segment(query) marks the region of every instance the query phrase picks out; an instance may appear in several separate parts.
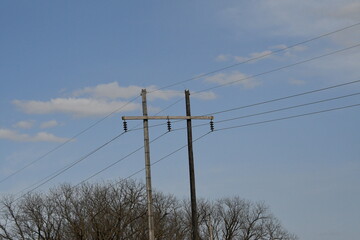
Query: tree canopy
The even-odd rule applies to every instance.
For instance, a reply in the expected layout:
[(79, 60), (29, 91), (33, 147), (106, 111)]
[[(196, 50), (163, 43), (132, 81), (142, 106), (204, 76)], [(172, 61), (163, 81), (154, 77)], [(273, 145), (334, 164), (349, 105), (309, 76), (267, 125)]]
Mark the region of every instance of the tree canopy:
[[(144, 184), (129, 180), (105, 183), (85, 184), (76, 187), (66, 184), (61, 185), (45, 193), (30, 193), (16, 202), (12, 196), (3, 197), (1, 201), (0, 240), (36, 240), (143, 240), (147, 240), (147, 215), (146, 194)], [(262, 203), (256, 203), (236, 197), (220, 199), (216, 201), (209, 201), (202, 199), (198, 201), (198, 217), (200, 233), (200, 239), (227, 240), (296, 240), (296, 236), (285, 230), (277, 219), (272, 215), (267, 206)], [(153, 198), (155, 226), (155, 239), (160, 240), (184, 240), (191, 239), (191, 221), (190, 202), (156, 191)]]

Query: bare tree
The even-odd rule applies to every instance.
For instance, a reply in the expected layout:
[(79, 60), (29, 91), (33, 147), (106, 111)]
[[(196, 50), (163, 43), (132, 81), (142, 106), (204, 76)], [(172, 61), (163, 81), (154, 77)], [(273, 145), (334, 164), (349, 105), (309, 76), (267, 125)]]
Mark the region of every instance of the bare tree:
[[(12, 197), (4, 197), (0, 203), (0, 240), (121, 240), (148, 240), (146, 193), (144, 184), (129, 180), (109, 183), (83, 184), (76, 188), (64, 183), (45, 194), (37, 193), (30, 193), (17, 202)], [(226, 198), (213, 202), (202, 199), (198, 201), (198, 217), (200, 238), (206, 240), (296, 240), (295, 236), (287, 232), (264, 204), (247, 201), (237, 197), (232, 198)], [(186, 201), (180, 201), (172, 195), (154, 191), (154, 197), (155, 236), (157, 240), (186, 240), (191, 239), (191, 218), (190, 203)]]

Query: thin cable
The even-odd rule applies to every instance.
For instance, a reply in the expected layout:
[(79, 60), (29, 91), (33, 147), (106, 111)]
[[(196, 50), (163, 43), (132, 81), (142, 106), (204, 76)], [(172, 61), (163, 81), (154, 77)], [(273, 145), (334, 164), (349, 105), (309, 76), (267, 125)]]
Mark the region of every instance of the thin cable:
[(318, 114), (333, 111), (340, 110), (344, 109), (349, 108), (360, 106), (360, 104), (352, 104), (354, 105), (349, 105), (341, 107), (334, 108), (313, 112), (290, 116), (286, 117), (273, 119), (257, 122), (250, 123), (246, 124), (233, 126), (216, 129), (213, 131), (220, 131), (227, 130), (244, 127), (262, 124), (266, 123), (279, 121), (306, 116)]
[[(186, 144), (170, 153), (159, 159), (152, 163), (150, 166), (152, 166), (167, 158), (183, 149), (189, 145)], [(145, 170), (145, 168), (143, 168), (135, 172), (127, 177), (123, 179), (123, 181), (128, 179), (141, 172)], [(192, 143), (194, 143), (207, 135), (211, 133), (212, 132), (208, 132), (206, 133), (192, 141)]]
[[(260, 102), (233, 108), (220, 111), (203, 114), (200, 116), (206, 116), (215, 115), (227, 112), (243, 109), (261, 105), (274, 102), (288, 99), (305, 95), (323, 91), (348, 85), (358, 83), (360, 82), (360, 78), (359, 80), (352, 81), (330, 86), (323, 88), (313, 90), (300, 93), (283, 97), (268, 100)], [(157, 127), (166, 125), (166, 123), (158, 123), (160, 124), (155, 124), (148, 127), (150, 128)], [(208, 124), (207, 122), (206, 124), (194, 125), (193, 127), (203, 126)], [(141, 130), (144, 128), (136, 128), (132, 130)], [(178, 122), (183, 121), (185, 120), (177, 120), (172, 122)], [(174, 132), (178, 129), (173, 129)], [(218, 124), (219, 121), (214, 122)]]
[(54, 152), (70, 142), (74, 140), (78, 137), (91, 129), (108, 118), (115, 113), (126, 107), (129, 104), (136, 100), (140, 96), (137, 96), (126, 103), (120, 107), (110, 113), (104, 117), (100, 119), (81, 131), (73, 136), (69, 139), (52, 149), (26, 165), (12, 173), (4, 178), (0, 180), (0, 184), (12, 177), (16, 175), (44, 158), (50, 154)]
[[(241, 119), (257, 116), (263, 115), (271, 113), (278, 112), (291, 109), (307, 106), (336, 100), (349, 97), (355, 96), (360, 94), (360, 92), (356, 93), (341, 96), (337, 97), (330, 98), (312, 102), (306, 103), (288, 107), (276, 109), (258, 113), (247, 115), (242, 116), (238, 117), (230, 118), (222, 120), (216, 121), (213, 123), (219, 123), (231, 121)], [(204, 123), (206, 124), (200, 124), (192, 126), (195, 127), (193, 128), (198, 127), (208, 125), (208, 123)], [(182, 129), (185, 129), (183, 128), (177, 128), (179, 129), (174, 129), (174, 131)]]
[(360, 78), (359, 80), (357, 80), (340, 84), (327, 87), (309, 91), (296, 94), (278, 98), (273, 99), (265, 101), (243, 106), (233, 108), (215, 112), (213, 112), (205, 115), (215, 115), (227, 112), (238, 110), (242, 109), (256, 106), (274, 102), (288, 99), (305, 95), (323, 91), (331, 89), (348, 85), (360, 82)]
[[(257, 57), (251, 58), (245, 61), (238, 63), (212, 71), (204, 74), (178, 82), (171, 84), (149, 92), (147, 93), (152, 93), (163, 89), (182, 84), (186, 82), (201, 78), (233, 67), (263, 58), (271, 55), (277, 53), (284, 51), (303, 44), (331, 35), (360, 25), (360, 22), (336, 30), (331, 32), (326, 33), (321, 35), (289, 46)], [(100, 123), (115, 113), (119, 111), (130, 103), (137, 99), (139, 95), (131, 100), (121, 107), (113, 111), (103, 118), (97, 121), (88, 127), (76, 134), (68, 140), (52, 149), (33, 161), (21, 168), (17, 170), (11, 174), (0, 180), (0, 184), (15, 175), (32, 165), (44, 158), (53, 152), (57, 150), (73, 140), (77, 137), (81, 135)], [(205, 91), (207, 90), (202, 90)]]
[[(66, 171), (83, 161), (98, 151), (117, 139), (121, 136), (125, 134), (125, 132), (121, 132), (123, 133), (119, 134), (110, 140), (98, 147), (82, 157), (72, 163), (57, 171), (51, 174), (37, 182), (29, 187), (26, 188), (15, 194), (16, 195), (17, 195), (25, 191), (30, 188), (32, 188), (32, 189), (28, 191), (27, 192), (27, 193), (21, 195), (20, 198), (29, 193), (32, 192), (50, 181)], [(37, 186), (33, 188), (32, 187), (36, 185)]]
[(360, 42), (358, 44), (348, 47), (318, 56), (314, 57), (304, 60), (290, 64), (277, 68), (267, 71), (257, 74), (226, 83), (220, 84), (220, 85), (208, 88), (198, 91), (191, 93), (194, 94), (198, 94), (207, 91), (211, 90), (230, 85), (243, 81), (257, 77), (275, 72), (288, 68), (292, 67), (309, 62), (315, 60), (325, 57), (335, 54), (352, 49), (360, 46)]
[[(359, 47), (360, 43), (357, 44), (349, 47), (348, 47), (338, 50), (325, 54), (297, 62), (267, 71), (236, 80), (231, 82), (221, 84), (217, 86), (215, 86), (198, 91), (195, 91), (190, 94), (196, 95), (194, 94), (200, 94), (200, 93), (215, 89), (234, 84), (243, 81), (268, 74), (292, 67), (302, 64), (306, 63), (325, 57), (338, 53), (354, 48)], [(179, 101), (174, 102), (176, 103), (171, 104), (168, 108), (178, 103)]]
[[(217, 131), (229, 130), (230, 129), (245, 127), (255, 125), (263, 124), (278, 121), (294, 118), (306, 116), (323, 113), (333, 111), (349, 108), (353, 107), (360, 106), (360, 104), (353, 104), (355, 105), (350, 105), (341, 107), (323, 110), (322, 111), (312, 112), (304, 114), (290, 116), (288, 117), (273, 119), (265, 121), (257, 122), (246, 124), (235, 126), (217, 129), (214, 130), (214, 132)], [(151, 164), (151, 166), (152, 166), (172, 155), (186, 147), (188, 145), (185, 145), (181, 147), (172, 152), (158, 160)], [(126, 180), (132, 177), (145, 170), (145, 168), (142, 168), (125, 178), (120, 181), (122, 181)], [(204, 137), (210, 133), (212, 132), (208, 132), (200, 137), (193, 141), (194, 142)]]
[(323, 34), (295, 44), (289, 46), (281, 49), (276, 50), (266, 54), (248, 59), (244, 61), (237, 63), (221, 68), (202, 74), (191, 78), (168, 85), (149, 92), (150, 93), (151, 93), (175, 86), (191, 81), (205, 77), (213, 74), (219, 72), (238, 66), (252, 61), (261, 59), (277, 53), (282, 52), (300, 45), (323, 38), (330, 35), (349, 29), (357, 26), (360, 25), (360, 22), (341, 28), (334, 31)]
[[(144, 148), (144, 146), (142, 146), (138, 148), (120, 159), (114, 162), (97, 172), (80, 182), (76, 185), (74, 186), (76, 187), (87, 181), (101, 173), (107, 170), (112, 167), (121, 162), (135, 153)], [(161, 138), (169, 132), (166, 132), (162, 134), (154, 139), (149, 142), (152, 143), (156, 141)]]

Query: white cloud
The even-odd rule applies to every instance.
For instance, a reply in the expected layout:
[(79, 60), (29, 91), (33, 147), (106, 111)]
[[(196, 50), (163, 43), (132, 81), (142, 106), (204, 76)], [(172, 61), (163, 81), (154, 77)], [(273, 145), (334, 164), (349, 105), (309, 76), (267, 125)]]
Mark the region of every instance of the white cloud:
[(20, 121), (14, 124), (13, 127), (18, 128), (29, 129), (33, 127), (34, 125), (34, 121), (32, 120), (28, 121)]
[(55, 120), (51, 120), (49, 121), (48, 121), (41, 123), (40, 128), (49, 128), (54, 127), (59, 125), (59, 123)]
[(238, 71), (233, 71), (235, 72), (227, 73), (219, 73), (209, 77), (206, 77), (205, 80), (207, 82), (215, 83), (219, 85), (226, 84), (237, 84), (247, 89), (254, 88), (260, 85), (261, 83), (257, 81), (253, 78), (248, 78), (250, 77)]
[(69, 139), (65, 138), (58, 137), (50, 133), (44, 132), (40, 132), (33, 136), (31, 136), (27, 134), (21, 134), (16, 131), (15, 131), (8, 129), (0, 128), (0, 139), (22, 142), (64, 142), (68, 140)]
[[(76, 117), (101, 116), (104, 116), (113, 112), (117, 109), (121, 112), (133, 111), (141, 109), (141, 99), (135, 103), (136, 102), (128, 102), (128, 99), (139, 96), (143, 87), (137, 86), (122, 87), (116, 82), (111, 82), (113, 83), (102, 84), (92, 87), (87, 87), (73, 92), (73, 97), (65, 98), (55, 98), (48, 101), (26, 100), (14, 100), (13, 104), (17, 106), (22, 111), (29, 114), (45, 114), (58, 113), (69, 114)], [(164, 100), (168, 100), (175, 97), (184, 97), (184, 91), (166, 90), (159, 90), (156, 86), (152, 85), (147, 87), (147, 99), (150, 101), (158, 99)], [(205, 100), (208, 100), (216, 98), (215, 93), (209, 91), (198, 94), (194, 94), (194, 98)], [(39, 127), (43, 128), (55, 126), (59, 123), (54, 120), (50, 122), (44, 123)], [(156, 107), (149, 106), (149, 110), (151, 109), (156, 110)]]
[(13, 102), (16, 106), (26, 113), (31, 114), (39, 114), (62, 113), (69, 114), (77, 117), (96, 116), (106, 115), (112, 112), (116, 109), (121, 108), (120, 112), (130, 111), (140, 109), (140, 104), (130, 103), (125, 102), (121, 101), (109, 101), (100, 99), (80, 98), (56, 98), (49, 101), (37, 101), (31, 100), (27, 101), (15, 100)]
[[(87, 87), (73, 92), (73, 96), (77, 97), (82, 96), (89, 96), (93, 98), (104, 99), (128, 99), (133, 98), (140, 95), (142, 89), (147, 89), (147, 97), (149, 101), (155, 100), (157, 99), (168, 100), (175, 97), (179, 97), (184, 95), (184, 93), (180, 91), (170, 90), (159, 90), (156, 86), (152, 85), (147, 87), (135, 86), (134, 85), (126, 87), (122, 87), (116, 82), (112, 82), (110, 83), (102, 84), (92, 87)], [(207, 96), (214, 95), (210, 92)], [(202, 99), (209, 99), (208, 97)]]
[(290, 79), (288, 82), (292, 85), (303, 85), (307, 83), (303, 80), (295, 79)]
[(219, 62), (223, 62), (231, 60), (233, 57), (231, 55), (227, 54), (221, 54), (219, 55), (214, 59)]
[(94, 87), (86, 87), (80, 90), (73, 92), (73, 95), (76, 97), (80, 96), (89, 95), (96, 98), (106, 98), (115, 99), (119, 98), (126, 99), (132, 98), (140, 95), (141, 91), (142, 88), (138, 86), (133, 86), (123, 87), (119, 86), (118, 82), (111, 82), (113, 83), (100, 84)]

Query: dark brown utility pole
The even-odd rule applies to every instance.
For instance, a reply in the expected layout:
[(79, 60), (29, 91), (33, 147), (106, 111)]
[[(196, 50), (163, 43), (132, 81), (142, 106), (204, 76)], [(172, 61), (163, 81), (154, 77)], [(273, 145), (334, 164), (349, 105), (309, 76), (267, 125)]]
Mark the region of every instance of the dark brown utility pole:
[[(193, 151), (192, 126), (191, 117), (190, 119), (187, 119), (187, 130), (188, 150), (189, 166), (190, 188), (191, 203), (192, 223), (192, 239), (194, 240), (198, 240), (198, 223), (197, 206), (196, 199), (195, 178), (194, 162)], [(185, 90), (186, 113), (186, 116), (191, 116), (190, 101), (190, 94), (189, 90)]]
[[(153, 209), (152, 198), (151, 175), (150, 150), (149, 143), (148, 120), (165, 120), (176, 119), (187, 120), (187, 128), (188, 150), (189, 162), (190, 184), (191, 205), (192, 217), (192, 240), (199, 240), (198, 229), (198, 219), (196, 201), (195, 176), (193, 150), (192, 130), (192, 126), (191, 119), (206, 120), (204, 119), (211, 120), (212, 125), (213, 116), (191, 116), (190, 103), (190, 94), (189, 90), (185, 90), (186, 110), (186, 116), (148, 116), (147, 111), (146, 93), (146, 89), (142, 89), (141, 93), (142, 97), (143, 116), (123, 116), (121, 120), (143, 120), (144, 136), (145, 161), (146, 179), (147, 200), (148, 214), (149, 240), (155, 240), (154, 227)], [(125, 127), (126, 123), (125, 121), (124, 125)]]

